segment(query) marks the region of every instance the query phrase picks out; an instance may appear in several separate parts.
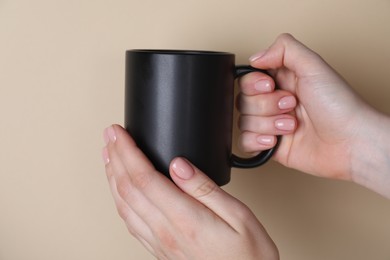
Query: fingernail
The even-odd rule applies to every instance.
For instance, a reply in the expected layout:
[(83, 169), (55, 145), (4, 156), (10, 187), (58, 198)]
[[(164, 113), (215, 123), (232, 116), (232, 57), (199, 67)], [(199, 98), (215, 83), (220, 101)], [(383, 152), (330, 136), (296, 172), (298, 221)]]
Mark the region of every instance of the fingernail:
[(116, 141), (116, 136), (115, 131), (113, 127), (114, 126), (110, 126), (106, 128), (104, 132), (104, 139), (106, 143), (107, 145), (109, 141), (114, 142)]
[(274, 136), (258, 136), (256, 139), (258, 143), (265, 145), (272, 145), (274, 141)]
[(261, 51), (251, 56), (249, 59), (250, 62), (253, 62), (257, 60), (263, 56), (265, 55), (263, 54), (265, 54), (267, 50), (262, 50), (264, 51)]
[(279, 101), (278, 105), (280, 109), (290, 109), (295, 107), (296, 105), (296, 100), (294, 96), (286, 96), (282, 98)]
[(107, 165), (110, 161), (107, 148), (108, 147), (104, 147), (102, 152), (102, 156), (104, 164)]
[(268, 80), (260, 80), (256, 82), (254, 86), (257, 91), (262, 92), (270, 92), (272, 91), (271, 84)]
[(186, 180), (190, 179), (194, 174), (194, 170), (190, 164), (185, 160), (182, 158), (176, 158), (173, 163), (172, 166), (173, 169), (175, 174), (180, 178)]
[(275, 121), (275, 127), (280, 130), (289, 131), (291, 131), (295, 129), (295, 120), (291, 119), (280, 119)]

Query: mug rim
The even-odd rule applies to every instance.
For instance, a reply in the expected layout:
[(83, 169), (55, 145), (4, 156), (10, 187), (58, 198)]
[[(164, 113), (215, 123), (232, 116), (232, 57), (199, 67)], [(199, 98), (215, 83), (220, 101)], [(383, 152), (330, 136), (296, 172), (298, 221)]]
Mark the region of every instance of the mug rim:
[(200, 50), (195, 50), (175, 49), (130, 49), (132, 50), (128, 50), (125, 52), (132, 53), (144, 53), (155, 54), (174, 55), (235, 55), (232, 53), (220, 51)]

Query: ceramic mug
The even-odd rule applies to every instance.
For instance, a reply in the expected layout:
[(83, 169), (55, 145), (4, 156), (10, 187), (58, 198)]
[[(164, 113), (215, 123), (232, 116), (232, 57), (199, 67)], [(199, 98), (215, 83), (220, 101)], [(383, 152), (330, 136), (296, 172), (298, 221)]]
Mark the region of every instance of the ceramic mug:
[(227, 184), (230, 180), (231, 167), (248, 168), (259, 166), (263, 164), (271, 158), (277, 147), (262, 152), (252, 158), (240, 158), (232, 153), (232, 138), (234, 99), (234, 83), (235, 79), (247, 73), (256, 71), (267, 72), (248, 66), (235, 66), (235, 54), (223, 52), (178, 50), (127, 50), (126, 55), (125, 98), (125, 127), (134, 139), (139, 147), (151, 161), (157, 170), (169, 177), (169, 166), (172, 159), (178, 156), (182, 156), (189, 160), (219, 185)]

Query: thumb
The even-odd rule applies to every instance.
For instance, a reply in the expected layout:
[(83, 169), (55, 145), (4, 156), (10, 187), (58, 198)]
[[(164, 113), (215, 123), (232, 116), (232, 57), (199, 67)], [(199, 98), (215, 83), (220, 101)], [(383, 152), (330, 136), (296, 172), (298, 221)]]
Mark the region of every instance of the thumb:
[(285, 67), (291, 70), (297, 74), (297, 76), (304, 76), (307, 74), (314, 74), (324, 69), (324, 60), (317, 54), (289, 34), (281, 34), (271, 46), (266, 50), (254, 55), (250, 59), (250, 64), (254, 67), (265, 69), (277, 69)]
[(248, 216), (244, 213), (249, 213), (251, 212), (246, 205), (223, 190), (213, 181), (201, 171), (187, 160), (178, 156), (177, 158), (173, 159), (170, 166), (170, 175), (173, 180), (180, 189), (204, 205), (229, 224), (233, 228), (242, 226), (242, 220), (240, 220), (243, 215)]

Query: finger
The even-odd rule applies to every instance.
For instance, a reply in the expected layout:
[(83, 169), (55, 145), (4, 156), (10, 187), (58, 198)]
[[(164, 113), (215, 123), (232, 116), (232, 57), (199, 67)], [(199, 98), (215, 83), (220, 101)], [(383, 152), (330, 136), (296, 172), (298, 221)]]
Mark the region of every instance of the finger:
[[(159, 228), (162, 224), (166, 222), (166, 218), (156, 205), (145, 195), (143, 188), (147, 185), (153, 175), (149, 172), (155, 173), (153, 167), (143, 154), (136, 146), (134, 141), (129, 137), (125, 137), (125, 133), (121, 131), (121, 127), (117, 126), (111, 126), (105, 131), (109, 137), (110, 141), (107, 146), (109, 161), (106, 167), (107, 175), (112, 177), (115, 187), (113, 187), (113, 192), (116, 197), (121, 199), (116, 199), (119, 214), (125, 221), (128, 226), (129, 231), (133, 230), (134, 234), (146, 241), (151, 245), (155, 244), (155, 236), (150, 234), (155, 230)], [(122, 156), (130, 160), (130, 165), (125, 165), (125, 161)], [(159, 178), (161, 174), (157, 173), (154, 177)], [(146, 224), (143, 225), (136, 219), (141, 220)], [(118, 146), (123, 148), (118, 150)]]
[(152, 244), (155, 244), (155, 240), (151, 230), (147, 224), (133, 211), (119, 195), (117, 189), (114, 177), (113, 180), (110, 184), (114, 200), (119, 214), (124, 221), (129, 232), (131, 234), (145, 246), (151, 253), (155, 254), (153, 249)]
[(255, 95), (251, 96), (245, 95), (238, 95), (237, 107), (241, 114), (247, 115), (266, 116), (270, 116), (282, 114), (289, 112), (295, 109), (297, 102), (295, 97), (289, 92), (282, 90), (277, 90), (271, 93)]
[[(154, 166), (137, 146), (135, 142), (127, 132), (121, 126), (117, 125), (112, 125), (105, 130), (105, 136), (112, 142), (113, 146), (112, 146), (118, 153), (119, 158), (125, 158), (129, 165), (127, 165), (129, 168), (129, 172), (138, 172), (141, 168), (147, 176), (151, 175), (146, 173), (155, 171)], [(137, 174), (136, 178), (137, 177), (142, 174)], [(131, 177), (133, 175), (128, 175)], [(135, 182), (138, 180), (134, 180)]]
[(114, 165), (117, 163), (114, 157), (114, 160), (107, 163), (106, 166), (106, 172), (111, 192), (113, 198), (119, 215), (125, 221), (128, 231), (142, 243), (146, 247), (153, 253), (153, 248), (152, 250), (151, 244), (153, 240), (153, 236), (151, 230), (146, 224), (129, 206), (121, 197), (118, 192), (116, 181), (113, 173), (119, 171), (118, 166)]
[[(149, 163), (141, 161), (147, 159), (139, 150), (124, 129), (119, 126), (113, 126), (116, 133), (116, 142), (108, 147), (113, 147), (113, 151), (108, 151), (113, 153), (114, 158), (110, 158), (110, 164), (119, 159), (122, 169), (115, 170), (113, 174), (117, 182), (118, 194), (129, 206), (146, 224), (150, 229), (153, 235), (153, 241), (144, 239), (150, 243), (157, 255), (160, 257), (164, 254), (168, 255), (184, 245), (180, 244), (193, 238), (199, 232), (196, 227), (201, 223), (213, 223), (214, 227), (230, 227), (228, 223), (218, 217), (214, 212), (198, 201), (184, 192), (176, 186), (166, 177), (149, 167)], [(134, 177), (141, 173), (148, 177)], [(124, 171), (128, 175), (126, 179), (126, 174), (119, 174)], [(139, 168), (140, 165), (146, 168)]]
[(310, 76), (314, 73), (318, 73), (319, 69), (324, 71), (324, 60), (317, 54), (298, 41), (290, 34), (281, 34), (271, 46), (266, 50), (254, 55), (250, 59), (250, 64), (254, 67), (264, 69), (279, 69), (285, 67), (295, 72), (298, 77)]
[[(147, 188), (152, 184), (147, 184), (138, 180), (136, 186), (129, 176), (131, 174), (123, 163), (116, 149), (116, 145), (122, 141), (122, 137), (118, 137), (115, 144), (109, 143), (108, 150), (110, 158), (110, 163), (106, 166), (111, 168), (109, 175), (111, 175), (115, 182), (114, 193), (118, 198), (118, 202), (122, 201), (126, 204), (118, 204), (118, 212), (125, 221), (129, 231), (153, 254), (161, 257), (163, 246), (168, 245), (175, 246), (178, 239), (174, 236), (181, 233), (173, 232), (176, 230), (173, 216), (177, 216), (177, 209), (180, 209), (180, 194), (176, 194), (176, 204), (170, 201), (164, 189), (164, 184), (160, 183), (159, 189), (154, 188), (159, 194), (160, 200), (155, 200), (149, 198)], [(176, 191), (180, 191), (167, 178), (158, 173), (154, 176), (168, 181)], [(185, 214), (185, 216), (192, 216), (195, 214)], [(172, 214), (168, 218), (167, 212)], [(150, 183), (155, 183), (158, 181), (154, 180)], [(166, 209), (170, 206), (170, 210)]]
[(110, 162), (114, 163), (114, 160), (119, 160), (120, 168), (113, 173), (116, 178), (119, 195), (132, 209), (147, 224), (157, 237), (165, 236), (165, 230), (173, 229), (175, 224), (175, 220), (194, 215), (200, 209), (202, 205), (195, 203), (195, 201), (185, 194), (171, 181), (165, 176), (155, 170), (149, 161), (139, 149), (129, 134), (121, 126), (115, 125), (113, 127), (116, 134), (116, 142), (112, 145), (113, 149), (114, 158), (110, 158)]
[(286, 114), (284, 115), (274, 116), (270, 117), (252, 116), (240, 116), (239, 121), (239, 127), (241, 131), (247, 131), (264, 135), (284, 135), (293, 133), (297, 126), (296, 118), (290, 115)]
[(241, 202), (224, 191), (206, 175), (184, 158), (179, 157), (172, 160), (170, 167), (170, 173), (172, 178), (179, 188), (192, 197), (207, 207), (215, 214), (225, 221), (230, 227), (236, 230), (242, 225), (242, 220), (238, 215), (243, 212), (247, 212), (248, 208)]
[(254, 95), (268, 93), (272, 92), (274, 90), (275, 86), (274, 80), (268, 75), (263, 73), (257, 72), (254, 72), (246, 74), (239, 79), (239, 83), (240, 89), (242, 93), (249, 96)]
[(275, 146), (276, 142), (276, 137), (272, 135), (262, 135), (255, 133), (246, 131), (242, 133), (241, 133), (238, 140), (238, 145), (241, 150), (247, 153), (255, 153), (261, 151), (267, 150)]

